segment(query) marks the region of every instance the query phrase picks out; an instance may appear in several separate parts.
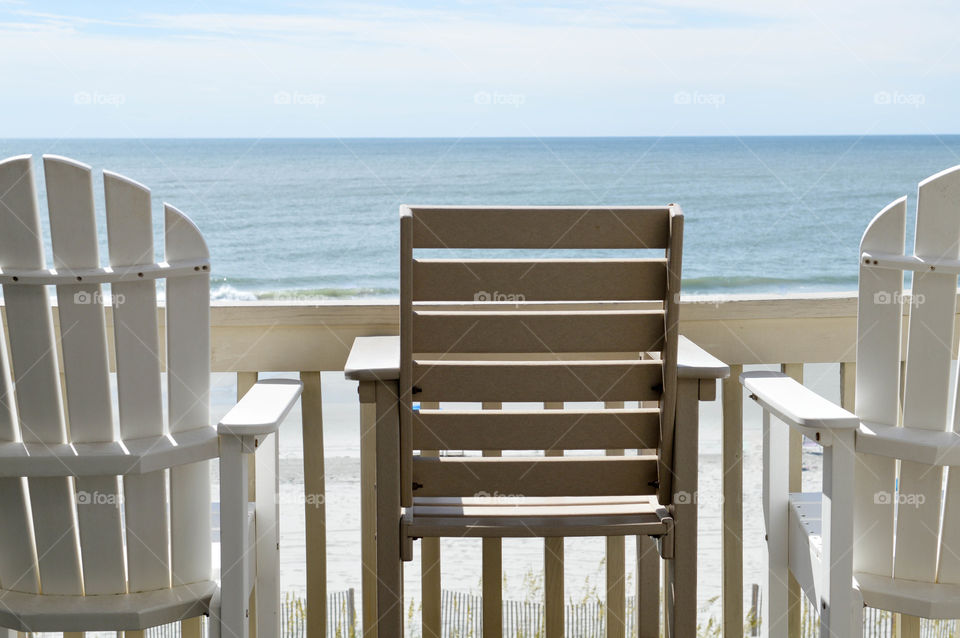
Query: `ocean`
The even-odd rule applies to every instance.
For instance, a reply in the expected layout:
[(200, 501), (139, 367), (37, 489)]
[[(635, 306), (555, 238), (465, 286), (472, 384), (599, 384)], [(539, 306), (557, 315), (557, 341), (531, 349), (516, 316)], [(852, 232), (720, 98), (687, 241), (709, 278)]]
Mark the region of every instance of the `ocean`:
[(849, 290), (856, 286), (858, 238), (873, 215), (890, 201), (905, 194), (915, 197), (919, 180), (960, 162), (960, 136), (879, 136), (875, 137), (772, 137), (353, 139), (200, 139), (0, 140), (0, 158), (23, 153), (65, 155), (95, 167), (95, 190), (102, 203), (101, 168), (119, 172), (152, 188), (157, 208), (166, 200), (187, 213), (202, 229), (210, 245), (216, 299), (300, 299), (389, 298), (398, 296), (398, 208), (400, 204), (641, 205), (680, 204), (685, 212), (684, 291), (691, 294)]
[[(102, 168), (118, 172), (149, 186), (154, 194), (157, 249), (162, 252), (160, 203), (168, 201), (190, 215), (205, 234), (211, 253), (215, 300), (290, 300), (395, 299), (398, 294), (398, 207), (402, 204), (681, 205), (685, 213), (684, 294), (772, 293), (853, 290), (856, 286), (859, 237), (870, 220), (887, 202), (906, 194), (915, 206), (917, 181), (960, 162), (960, 136), (905, 136), (901, 137), (783, 137), (472, 139), (0, 140), (0, 158), (23, 153), (65, 155), (93, 166), (102, 217)], [(359, 544), (359, 421), (355, 386), (334, 372), (323, 374), (329, 589), (359, 588), (361, 572)], [(701, 620), (720, 612), (720, 446), (719, 403), (704, 404), (701, 417), (699, 590)], [(299, 413), (296, 409), (281, 430), (281, 549), (283, 589), (301, 593), (305, 587), (302, 474)], [(749, 401), (744, 410), (744, 537), (745, 583), (764, 583), (763, 533), (759, 499), (761, 446), (758, 415)], [(566, 544), (567, 596), (577, 601), (603, 591), (603, 542), (596, 539), (569, 539)], [(505, 598), (525, 599), (535, 592), (527, 577), (541, 573), (543, 549), (539, 540), (507, 540), (504, 545)], [(443, 541), (443, 587), (479, 592), (480, 541), (457, 539)], [(216, 420), (232, 406), (236, 380), (230, 375), (215, 375), (211, 417)], [(838, 399), (835, 366), (807, 366), (810, 384), (829, 398)], [(406, 568), (406, 597), (417, 605), (419, 561)], [(808, 452), (804, 463), (815, 469), (819, 458)], [(36, 171), (43, 208), (42, 166)], [(628, 566), (634, 554), (628, 542)]]

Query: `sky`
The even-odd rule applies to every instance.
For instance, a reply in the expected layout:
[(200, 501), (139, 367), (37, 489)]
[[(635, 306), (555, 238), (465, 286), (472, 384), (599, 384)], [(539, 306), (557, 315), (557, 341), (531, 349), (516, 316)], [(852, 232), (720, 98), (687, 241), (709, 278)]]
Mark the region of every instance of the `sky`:
[(604, 0), (448, 1), (267, 2), (200, 0), (89, 2), (0, 0), (0, 137), (391, 137), (951, 134), (960, 133), (960, 4), (948, 1), (835, 0), (649, 1)]

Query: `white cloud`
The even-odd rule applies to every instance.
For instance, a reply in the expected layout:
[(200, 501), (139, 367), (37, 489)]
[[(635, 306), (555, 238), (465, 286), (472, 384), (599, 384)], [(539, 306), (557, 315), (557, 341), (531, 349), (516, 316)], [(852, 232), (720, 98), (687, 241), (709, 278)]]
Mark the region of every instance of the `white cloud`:
[[(894, 2), (810, 3), (768, 3), (750, 0), (725, 5), (722, 15), (706, 0), (665, 3), (608, 2), (603, 9), (584, 10), (571, 3), (519, 10), (485, 4), (457, 5), (458, 9), (406, 9), (378, 4), (346, 5), (338, 14), (266, 15), (217, 13), (145, 14), (119, 19), (18, 13), (15, 20), (0, 23), (0, 47), (7, 105), (21, 120), (22, 135), (56, 135), (59, 128), (83, 135), (456, 135), (595, 134), (864, 132), (950, 132), (955, 126), (958, 68), (951, 8), (926, 2), (906, 9)], [(71, 101), (77, 91), (125, 96), (124, 105), (113, 110), (79, 109)], [(872, 99), (878, 91), (925, 96), (923, 110), (882, 109)], [(321, 108), (281, 110), (272, 98), (277, 92), (324, 97)], [(724, 96), (723, 109), (679, 108), (672, 97), (681, 93)], [(522, 108), (500, 109), (473, 101), (477, 92), (524, 97)]]

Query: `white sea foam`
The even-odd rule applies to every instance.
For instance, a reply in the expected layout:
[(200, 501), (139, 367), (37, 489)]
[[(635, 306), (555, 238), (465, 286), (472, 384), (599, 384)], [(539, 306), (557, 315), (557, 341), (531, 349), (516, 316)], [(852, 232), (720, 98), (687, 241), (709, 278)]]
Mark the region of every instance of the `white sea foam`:
[(228, 284), (221, 284), (216, 287), (211, 287), (211, 301), (256, 301), (258, 297), (255, 293), (240, 290)]

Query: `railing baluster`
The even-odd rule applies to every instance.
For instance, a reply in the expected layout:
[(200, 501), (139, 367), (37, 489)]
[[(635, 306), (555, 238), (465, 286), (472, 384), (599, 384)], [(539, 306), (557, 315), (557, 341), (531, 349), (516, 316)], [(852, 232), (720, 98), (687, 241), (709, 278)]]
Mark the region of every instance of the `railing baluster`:
[[(789, 480), (788, 487), (790, 493), (802, 492), (802, 455), (803, 437), (801, 433), (791, 429), (789, 433)], [(800, 585), (791, 573), (789, 577), (789, 583), (787, 600), (788, 604), (788, 638), (800, 638), (801, 618), (803, 595)], [(802, 384), (803, 380), (803, 363), (783, 363), (780, 371)]]
[[(502, 540), (498, 538), (482, 538), (482, 638), (501, 638), (503, 633), (502, 584)], [(489, 402), (481, 404), (484, 410), (502, 410), (502, 404), (498, 402)], [(502, 451), (496, 450), (483, 450), (483, 456), (500, 456)]]
[[(625, 574), (625, 537), (621, 536), (606, 537), (606, 638), (625, 638), (625, 631), (626, 599)], [(605, 409), (620, 409), (624, 408), (624, 402), (605, 402)], [(624, 449), (607, 450), (607, 455), (620, 456), (624, 455)]]
[(324, 458), (322, 410), (321, 372), (317, 371), (300, 372), (303, 389), (301, 400), (305, 506), (305, 537), (307, 572), (307, 631), (310, 636), (326, 637), (327, 597), (327, 571)]
[[(442, 634), (441, 581), (441, 557), (440, 538), (433, 537), (421, 539), (421, 593), (422, 615), (422, 638), (441, 638)], [(439, 403), (433, 402), (421, 402), (421, 409), (439, 409)], [(439, 456), (439, 450), (422, 450), (421, 454), (425, 456)]]
[[(562, 638), (564, 634), (564, 537), (552, 537), (545, 539), (544, 563), (545, 621), (546, 638)], [(543, 405), (547, 409), (563, 409), (563, 402), (548, 402)], [(545, 456), (563, 456), (563, 450), (545, 450)]]
[(856, 363), (852, 362), (842, 362), (840, 365), (840, 393), (841, 407), (853, 413), (855, 406), (856, 368)]
[(196, 618), (187, 619), (180, 622), (180, 626), (181, 630), (180, 634), (181, 638), (201, 638), (202, 634), (202, 627), (203, 617), (194, 617)]
[[(237, 402), (256, 384), (258, 378), (258, 372), (237, 372)], [(251, 454), (246, 457), (248, 465), (247, 478), (247, 492), (248, 502), (254, 502), (256, 491), (256, 472), (255, 455)], [(256, 593), (256, 581), (254, 580), (248, 604), (249, 616), (249, 638), (256, 638)]]
[(742, 428), (743, 393), (739, 380), (743, 365), (731, 365), (729, 378), (721, 380), (722, 392), (722, 444), (721, 475), (723, 496), (722, 509), (722, 575), (723, 638), (743, 638), (743, 524), (742, 451), (743, 447)]

